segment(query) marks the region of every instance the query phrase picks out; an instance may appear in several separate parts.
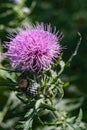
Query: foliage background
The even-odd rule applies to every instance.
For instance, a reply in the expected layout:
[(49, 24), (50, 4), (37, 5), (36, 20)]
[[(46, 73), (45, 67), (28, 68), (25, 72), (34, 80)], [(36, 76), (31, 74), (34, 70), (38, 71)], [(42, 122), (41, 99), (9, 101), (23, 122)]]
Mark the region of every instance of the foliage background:
[[(80, 32), (82, 36), (82, 41), (78, 54), (74, 59), (72, 62), (71, 66), (69, 69), (65, 69), (64, 74), (64, 80), (69, 80), (70, 82), (69, 87), (65, 87), (65, 94), (64, 98), (72, 98), (81, 97), (79, 96), (85, 97), (85, 99), (82, 105), (83, 113), (84, 113), (83, 118), (84, 121), (87, 122), (87, 59), (86, 61), (87, 53), (87, 0), (38, 0), (0, 0), (0, 41), (2, 45), (4, 40), (8, 40), (6, 37), (8, 33), (12, 31), (16, 28), (20, 26), (30, 22), (34, 23), (37, 21), (41, 22), (50, 23), (51, 23), (53, 27), (54, 25), (58, 28), (56, 29), (62, 31), (64, 34), (64, 38), (62, 42), (61, 43), (64, 47), (65, 45), (67, 49), (64, 50), (63, 59), (66, 61), (73, 52), (75, 47), (77, 43), (77, 32)], [(6, 87), (1, 87), (0, 85), (0, 111), (1, 111), (6, 103), (8, 97), (8, 93), (7, 92), (11, 91)], [(8, 76), (5, 73), (3, 77), (2, 76), (2, 72), (0, 69), (0, 81), (6, 81)], [(73, 116), (74, 115), (78, 112), (78, 108), (76, 111), (72, 112)], [(15, 112), (13, 113), (10, 109), (10, 113), (17, 116)], [(5, 118), (7, 118), (5, 120), (9, 118), (9, 114), (8, 113)], [(0, 50), (2, 50), (1, 48), (0, 46)], [(4, 63), (5, 62), (1, 63), (4, 64)], [(3, 130), (1, 127), (0, 130), (2, 129)]]

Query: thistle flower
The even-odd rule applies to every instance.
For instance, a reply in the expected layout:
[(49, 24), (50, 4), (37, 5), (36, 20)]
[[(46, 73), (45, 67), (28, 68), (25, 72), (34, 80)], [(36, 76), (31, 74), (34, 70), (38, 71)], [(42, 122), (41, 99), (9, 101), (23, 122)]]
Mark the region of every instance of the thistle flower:
[(5, 45), (8, 49), (8, 51), (6, 53), (11, 62), (12, 67), (17, 70), (24, 71), (36, 71), (46, 69), (52, 64), (53, 64), (55, 59), (57, 58), (61, 51), (61, 45), (59, 44), (61, 39), (62, 39), (62, 32), (59, 36), (59, 32), (56, 32), (56, 28), (55, 27), (53, 32), (52, 29), (50, 25), (45, 25), (42, 23), (37, 23), (37, 24), (30, 29), (31, 28), (26, 28), (21, 30), (20, 32), (16, 33), (16, 35), (11, 35), (10, 37), (10, 41)]

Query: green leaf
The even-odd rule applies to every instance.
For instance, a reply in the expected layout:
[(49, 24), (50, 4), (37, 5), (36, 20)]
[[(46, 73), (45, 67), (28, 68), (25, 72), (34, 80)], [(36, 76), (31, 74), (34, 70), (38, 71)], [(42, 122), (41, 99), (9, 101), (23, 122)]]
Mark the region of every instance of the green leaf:
[(79, 125), (81, 122), (83, 115), (82, 109), (80, 109), (78, 117), (76, 120), (76, 124)]
[(25, 117), (27, 118), (27, 122), (26, 120), (25, 123), (23, 125), (23, 130), (32, 130), (32, 126), (33, 120), (34, 119), (36, 115), (36, 111), (34, 109), (30, 109), (26, 114)]
[[(74, 98), (70, 99), (63, 99), (58, 103), (56, 103), (56, 108), (61, 110), (65, 110), (69, 112), (73, 111), (74, 110), (75, 110), (81, 106), (84, 100), (84, 98), (82, 96), (81, 98), (77, 98), (73, 99)], [(58, 102), (57, 100), (56, 102)], [(67, 108), (67, 106), (68, 106), (68, 107)]]
[(56, 110), (53, 106), (43, 103), (42, 102), (40, 107), (44, 109), (47, 109), (52, 111), (56, 111)]
[(37, 100), (35, 105), (35, 109), (38, 109), (44, 101), (42, 97), (41, 99)]
[(69, 130), (76, 130), (73, 125), (74, 124), (71, 124), (67, 123), (66, 125), (68, 126)]
[[(0, 77), (4, 79), (9, 79), (13, 81), (13, 82), (17, 81), (15, 79), (15, 73), (11, 73), (11, 75), (8, 71), (4, 70), (5, 68), (1, 66), (3, 65), (0, 65)], [(2, 68), (2, 69), (1, 70), (1, 68)]]

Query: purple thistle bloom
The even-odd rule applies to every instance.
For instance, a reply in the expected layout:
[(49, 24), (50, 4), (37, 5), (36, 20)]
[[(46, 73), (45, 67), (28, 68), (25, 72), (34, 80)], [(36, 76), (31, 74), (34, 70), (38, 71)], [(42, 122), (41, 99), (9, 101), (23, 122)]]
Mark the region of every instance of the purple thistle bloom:
[(45, 25), (42, 23), (38, 23), (30, 29), (28, 28), (23, 29), (15, 35), (11, 35), (10, 38), (10, 42), (9, 42), (5, 45), (8, 49), (8, 51), (6, 53), (11, 62), (12, 67), (15, 69), (22, 71), (37, 71), (41, 70), (46, 69), (52, 64), (53, 64), (55, 59), (57, 58), (61, 51), (61, 47), (59, 43), (63, 36), (62, 33), (59, 36), (59, 32), (56, 32), (56, 28), (55, 27), (53, 32), (52, 34), (52, 29), (50, 25)]

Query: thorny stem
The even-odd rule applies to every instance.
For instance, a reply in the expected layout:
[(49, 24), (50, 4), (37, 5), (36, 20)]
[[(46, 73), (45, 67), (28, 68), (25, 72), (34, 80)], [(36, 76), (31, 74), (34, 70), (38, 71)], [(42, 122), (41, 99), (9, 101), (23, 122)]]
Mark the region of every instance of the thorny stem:
[(78, 50), (81, 43), (82, 37), (80, 33), (78, 31), (78, 36), (80, 37), (76, 47), (73, 53), (67, 62), (65, 64), (62, 60), (60, 63), (62, 62), (62, 65), (60, 70), (58, 74), (58, 78), (64, 70), (65, 66), (69, 65), (74, 57), (75, 56), (77, 55)]
[(78, 50), (81, 43), (82, 37), (80, 33), (78, 31), (78, 35), (80, 38), (78, 42), (74, 52), (66, 63), (66, 65), (70, 63), (72, 61), (73, 57), (77, 55)]

